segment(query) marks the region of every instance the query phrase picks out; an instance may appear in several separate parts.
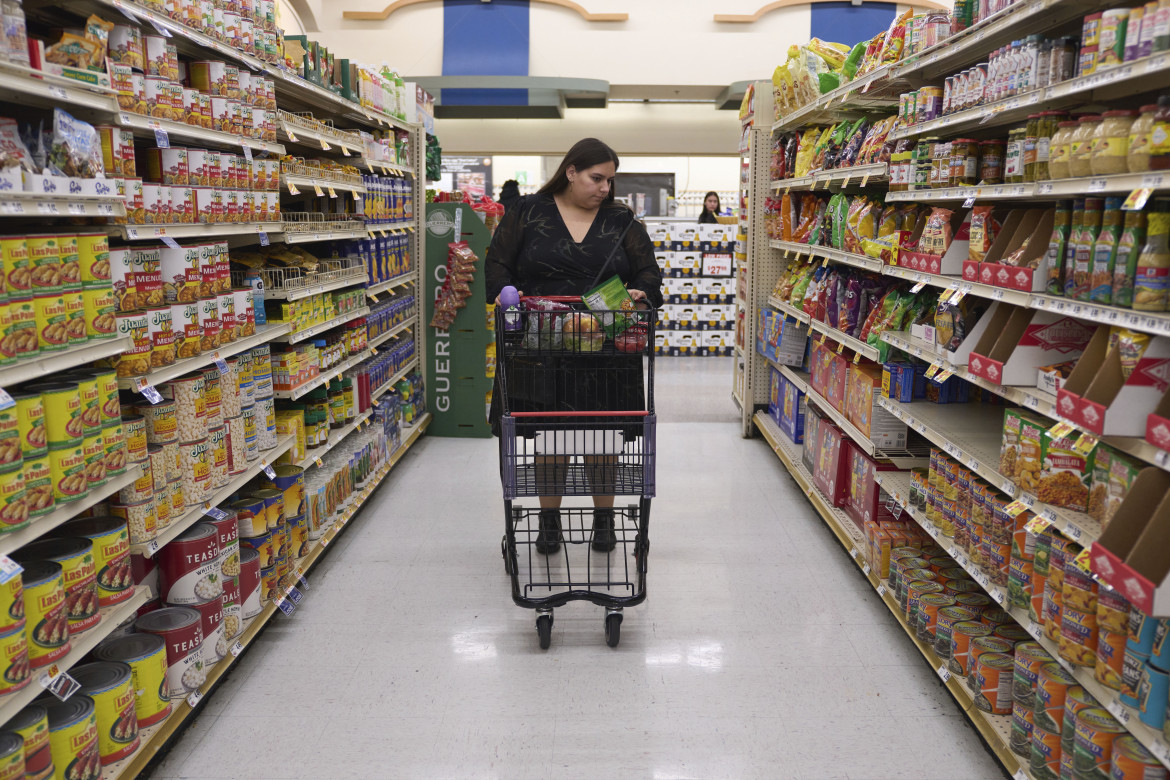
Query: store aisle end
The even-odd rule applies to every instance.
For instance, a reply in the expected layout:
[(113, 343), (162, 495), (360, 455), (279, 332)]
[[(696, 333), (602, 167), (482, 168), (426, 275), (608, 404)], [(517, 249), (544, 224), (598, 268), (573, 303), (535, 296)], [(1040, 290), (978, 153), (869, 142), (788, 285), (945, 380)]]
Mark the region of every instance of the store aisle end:
[(292, 618), (277, 617), (155, 771), (153, 778), (515, 778), (572, 777), (739, 778), (1001, 778), (1003, 771), (780, 464), (760, 439), (742, 440), (728, 394), (725, 360), (660, 359), (659, 493), (651, 520), (648, 601), (627, 611), (619, 648), (605, 647), (600, 608), (578, 602), (558, 610), (551, 650), (539, 651), (532, 612), (514, 607), (499, 553), (502, 515), (495, 440), (422, 439), (313, 574), (306, 598)]

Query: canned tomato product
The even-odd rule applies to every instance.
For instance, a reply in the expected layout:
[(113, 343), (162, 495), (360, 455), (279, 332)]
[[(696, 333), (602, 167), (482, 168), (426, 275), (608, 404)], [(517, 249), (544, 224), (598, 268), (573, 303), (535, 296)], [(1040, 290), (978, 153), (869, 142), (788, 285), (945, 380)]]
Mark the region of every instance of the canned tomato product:
[(948, 667), (953, 674), (966, 676), (970, 669), (968, 655), (972, 641), (977, 638), (990, 636), (992, 629), (976, 620), (958, 622), (953, 625), (950, 655)]
[(269, 531), (275, 530), (285, 521), (284, 495), (283, 491), (272, 488), (266, 488), (252, 492), (251, 497), (264, 501), (264, 509), (266, 526)]
[(1025, 758), (1029, 758), (1031, 754), (1031, 743), (1034, 727), (1033, 720), (1034, 714), (1032, 708), (1017, 701), (1013, 702), (1009, 748), (1018, 755)]
[(95, 705), (91, 698), (81, 693), (76, 693), (65, 701), (59, 701), (48, 694), (37, 701), (46, 708), (50, 734), (50, 747), (56, 778), (98, 778), (102, 775)]
[(113, 516), (100, 516), (72, 519), (54, 531), (54, 536), (87, 538), (92, 542), (94, 563), (97, 581), (97, 594), (100, 607), (105, 607), (120, 603), (132, 597), (134, 592), (134, 583), (131, 570), (129, 533), (125, 519)]
[(194, 357), (201, 353), (201, 337), (197, 303), (177, 303), (171, 306), (172, 324), (174, 335), (176, 354), (179, 359)]
[(119, 378), (142, 376), (150, 371), (153, 346), (148, 323), (147, 313), (141, 310), (119, 311), (116, 317), (117, 334), (121, 337), (129, 339), (129, 345), (116, 360), (115, 369)]
[(1094, 676), (1096, 680), (1106, 687), (1120, 691), (1122, 682), (1122, 675), (1124, 670), (1125, 650), (1127, 641), (1126, 635), (1103, 631), (1098, 634)]
[(230, 480), (228, 468), (228, 450), (225, 426), (222, 425), (208, 429), (209, 459), (211, 471), (211, 489), (218, 489), (227, 485)]
[(52, 482), (53, 500), (56, 505), (65, 504), (78, 500), (84, 495), (87, 485), (87, 478), (85, 472), (85, 460), (83, 446), (79, 444), (50, 450), (48, 457)]
[(23, 624), (4, 629), (0, 636), (0, 668), (4, 668), (0, 678), (0, 695), (6, 695), (26, 687), (31, 679), (31, 670), (27, 635)]
[(980, 656), (975, 674), (979, 687), (979, 692), (974, 699), (975, 706), (982, 711), (1005, 715), (1011, 712), (1011, 703), (1013, 660), (1010, 655), (998, 653), (985, 653)]
[(1034, 708), (1036, 697), (1036, 690), (1039, 672), (1043, 665), (1054, 662), (1052, 658), (1038, 642), (1024, 642), (1016, 646), (1014, 657), (1013, 686), (1013, 700)]
[(178, 411), (174, 400), (165, 399), (156, 404), (139, 407), (146, 421), (146, 439), (149, 444), (162, 444), (178, 440)]
[(61, 564), (65, 591), (65, 613), (68, 620), (70, 635), (74, 636), (96, 626), (100, 621), (93, 542), (89, 539), (81, 537), (41, 539), (24, 546), (12, 556), (19, 562), (42, 560), (49, 560)]
[(140, 463), (148, 459), (148, 443), (147, 422), (145, 416), (133, 415), (129, 415), (121, 417), (121, 425), (126, 446), (128, 463)]
[(180, 443), (180, 458), (182, 469), (183, 492), (187, 506), (196, 506), (205, 502), (210, 494), (211, 475), (210, 468), (208, 439), (204, 438), (188, 443)]
[(205, 602), (189, 605), (201, 614), (201, 628), (203, 635), (203, 646), (202, 655), (205, 671), (227, 654), (227, 646), (223, 616), (222, 593), (216, 597)]
[(43, 704), (34, 702), (29, 704), (9, 720), (7, 726), (21, 736), (23, 744), (25, 780), (47, 780), (53, 776), (54, 770), (50, 745), (47, 711)]
[(1108, 780), (1111, 762), (1113, 741), (1120, 735), (1126, 733), (1125, 729), (1108, 711), (1101, 707), (1090, 707), (1080, 711), (1075, 715), (1074, 742), (1074, 770), (1078, 776), (1084, 780)]
[(252, 548), (241, 545), (240, 559), (241, 563), (241, 573), (239, 579), (239, 601), (241, 605), (241, 619), (251, 619), (261, 612), (262, 604), (260, 556), (258, 551)]
[(81, 297), (87, 338), (91, 340), (102, 340), (116, 337), (116, 297), (111, 287), (100, 287), (86, 288), (82, 290)]
[(65, 589), (62, 565), (45, 559), (23, 563), (23, 598), (26, 617), (25, 630), (31, 667), (38, 668), (48, 665), (66, 655), (71, 648), (69, 626), (65, 612)]
[(94, 656), (103, 661), (126, 663), (131, 669), (133, 690), (135, 694), (135, 713), (139, 728), (146, 728), (160, 722), (169, 715), (172, 709), (167, 682), (167, 648), (163, 638), (153, 633), (136, 633), (112, 638), (105, 641), (95, 649)]
[(51, 513), (54, 507), (52, 474), (48, 454), (44, 456), (26, 460), (23, 465), (23, 474), (25, 497), (25, 501), (30, 519)]
[(161, 598), (168, 604), (193, 604), (219, 597), (222, 591), (219, 557), (220, 553), (217, 528), (207, 523), (198, 523), (163, 547), (157, 555), (160, 572)]
[(198, 300), (201, 281), (200, 255), (202, 247), (197, 245), (174, 248), (162, 248), (161, 253), (161, 267), (164, 295), (168, 303), (194, 303)]
[(1029, 767), (1033, 776), (1039, 780), (1057, 780), (1060, 776), (1060, 764), (1062, 752), (1061, 734), (1048, 731), (1034, 724), (1029, 747)]
[(1133, 736), (1128, 734), (1119, 737), (1113, 742), (1109, 778), (1113, 780), (1166, 780), (1167, 770), (1152, 753), (1148, 750)]
[(132, 669), (128, 664), (119, 662), (97, 661), (75, 667), (69, 671), (81, 686), (79, 692), (93, 699), (96, 713), (100, 759), (103, 766), (112, 764), (132, 754), (138, 747), (140, 743)]
[(187, 693), (202, 686), (206, 679), (202, 650), (203, 638), (201, 613), (195, 609), (185, 606), (169, 606), (141, 615), (135, 622), (135, 628), (139, 631), (160, 635), (166, 643), (167, 659), (167, 696), (172, 699), (184, 697)]

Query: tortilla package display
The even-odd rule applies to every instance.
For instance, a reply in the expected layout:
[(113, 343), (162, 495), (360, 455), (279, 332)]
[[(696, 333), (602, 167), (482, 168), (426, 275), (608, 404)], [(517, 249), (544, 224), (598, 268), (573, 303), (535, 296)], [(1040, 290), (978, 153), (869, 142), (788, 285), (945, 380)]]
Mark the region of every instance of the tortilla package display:
[(475, 265), (479, 258), (465, 241), (449, 243), (446, 279), (436, 296), (434, 315), (430, 323), (431, 327), (445, 331), (453, 324), (459, 309), (466, 308), (466, 299), (472, 296), (470, 285), (475, 276)]
[(972, 209), (970, 224), (970, 235), (968, 259), (973, 262), (982, 262), (995, 240), (1001, 226), (995, 219), (993, 215), (993, 207), (988, 205), (977, 205)]

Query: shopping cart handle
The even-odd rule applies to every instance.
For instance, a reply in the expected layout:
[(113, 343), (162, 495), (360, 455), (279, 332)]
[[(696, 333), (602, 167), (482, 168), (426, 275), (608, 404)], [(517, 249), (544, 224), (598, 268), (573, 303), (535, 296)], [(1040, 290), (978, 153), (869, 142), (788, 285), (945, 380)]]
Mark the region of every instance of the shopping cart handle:
[(522, 301), (533, 299), (538, 299), (563, 303), (582, 303), (582, 296), (575, 296), (563, 295), (561, 296), (523, 296), (519, 299)]
[(510, 416), (518, 418), (525, 417), (627, 417), (631, 416), (644, 417), (649, 415), (649, 411), (641, 410), (633, 410), (631, 411), (571, 411), (549, 412), (508, 412)]

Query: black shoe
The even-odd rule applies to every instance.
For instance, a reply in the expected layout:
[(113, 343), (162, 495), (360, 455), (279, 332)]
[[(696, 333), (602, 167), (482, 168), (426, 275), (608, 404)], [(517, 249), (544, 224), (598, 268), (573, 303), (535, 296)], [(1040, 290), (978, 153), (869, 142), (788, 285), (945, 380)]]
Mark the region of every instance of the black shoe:
[(616, 548), (615, 517), (613, 508), (594, 508), (592, 549), (599, 552), (611, 552)]
[(535, 546), (539, 553), (547, 555), (558, 551), (562, 540), (562, 532), (560, 518), (560, 513), (558, 509), (542, 509), (539, 513), (539, 529)]

